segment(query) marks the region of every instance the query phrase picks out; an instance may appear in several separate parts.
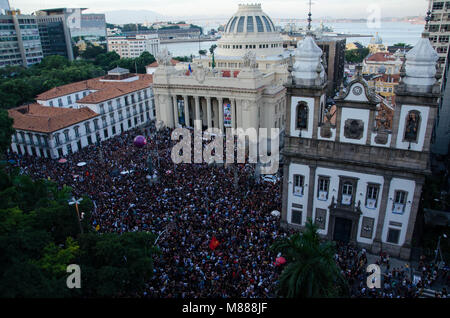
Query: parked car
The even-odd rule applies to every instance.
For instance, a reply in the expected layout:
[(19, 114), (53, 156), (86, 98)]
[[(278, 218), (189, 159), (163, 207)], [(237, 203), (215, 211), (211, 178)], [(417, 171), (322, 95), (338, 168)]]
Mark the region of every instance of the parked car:
[(271, 182), (275, 184), (276, 183), (281, 179), (275, 175), (262, 175), (261, 179), (266, 182)]

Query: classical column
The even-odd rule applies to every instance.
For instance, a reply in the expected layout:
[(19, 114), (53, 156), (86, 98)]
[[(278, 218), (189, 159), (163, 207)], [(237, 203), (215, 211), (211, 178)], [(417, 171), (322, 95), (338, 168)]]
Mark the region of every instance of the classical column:
[[(201, 120), (200, 115), (199, 97), (200, 96), (194, 96), (195, 106), (195, 120)], [(200, 128), (201, 130), (201, 126), (200, 124)], [(195, 122), (194, 125), (195, 127)]]
[(372, 135), (374, 128), (375, 115), (375, 111), (374, 110), (370, 110), (369, 117), (368, 127), (367, 132), (367, 136), (366, 145), (370, 145), (371, 143)]
[(219, 106), (218, 104), (219, 112), (219, 128), (223, 133), (224, 120), (223, 103), (223, 98), (218, 98), (218, 100)]
[(207, 105), (207, 122), (208, 128), (212, 128), (212, 124), (211, 107), (211, 97), (206, 97)]
[[(314, 192), (315, 186), (315, 178), (317, 165), (311, 165), (309, 166), (310, 170), (309, 178), (308, 191), (308, 198), (307, 215), (307, 219), (310, 218), (312, 219), (313, 215), (313, 205), (315, 194), (315, 190)], [(311, 221), (315, 222), (315, 219)]]
[(379, 212), (378, 221), (376, 225), (376, 232), (372, 247), (372, 253), (377, 254), (381, 251), (382, 247), (382, 236), (386, 213), (387, 208), (390, 185), (392, 176), (384, 176), (384, 181), (382, 193), (380, 203), (381, 201)]
[(188, 100), (188, 96), (185, 95), (183, 96), (184, 100), (184, 110), (185, 122), (185, 126), (188, 127), (190, 126), (189, 119), (189, 109)]
[(335, 142), (340, 142), (341, 126), (341, 120), (342, 112), (342, 108), (338, 106), (336, 110), (336, 135)]
[(236, 113), (235, 115), (236, 109), (236, 99), (232, 99), (231, 102), (231, 126), (232, 128), (236, 128), (237, 127), (236, 122)]
[(173, 110), (174, 108), (173, 114), (174, 112), (174, 128), (177, 128), (179, 123), (178, 113), (177, 96), (175, 95), (176, 96), (172, 96)]
[(414, 194), (412, 199), (409, 220), (408, 225), (406, 230), (406, 234), (404, 243), (400, 249), (400, 259), (410, 259), (412, 238), (418, 210), (423, 186), (424, 180), (415, 180), (415, 187)]

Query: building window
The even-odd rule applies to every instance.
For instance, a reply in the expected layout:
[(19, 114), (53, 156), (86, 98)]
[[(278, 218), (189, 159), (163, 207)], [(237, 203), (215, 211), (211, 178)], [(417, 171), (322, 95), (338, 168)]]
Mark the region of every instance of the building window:
[(49, 104), (49, 106), (53, 107), (54, 106), (53, 101), (50, 101)]
[(294, 175), (294, 181), (293, 192), (295, 196), (303, 196), (304, 194), (304, 176), (302, 175)]
[(370, 209), (375, 209), (377, 206), (377, 202), (379, 189), (379, 185), (376, 185), (370, 184), (367, 186), (366, 201), (366, 207)]
[(389, 228), (387, 237), (387, 241), (388, 243), (397, 244), (399, 243), (400, 231), (399, 229)]
[(99, 108), (100, 106), (100, 114), (104, 114), (105, 112), (104, 108), (104, 104), (100, 104)]
[(318, 200), (324, 201), (328, 200), (329, 187), (329, 183), (330, 181), (329, 177), (324, 177), (320, 176), (318, 182), (318, 192), (317, 196)]
[(307, 129), (308, 121), (308, 107), (306, 102), (299, 102), (297, 105), (297, 112), (296, 110), (297, 115), (296, 128), (299, 129)]
[(65, 141), (68, 142), (70, 141), (69, 132), (70, 131), (66, 130), (64, 132), (65, 137)]
[(55, 141), (56, 145), (60, 145), (60, 137), (58, 132), (56, 135), (55, 133)]
[(292, 209), (291, 222), (293, 224), (301, 225), (302, 223), (302, 211), (296, 209)]
[(72, 104), (72, 100), (70, 95), (68, 96), (67, 97), (68, 103), (69, 105)]
[(394, 192), (396, 193), (395, 194), (393, 206), (393, 213), (399, 214), (403, 214), (405, 209), (406, 202), (407, 196), (407, 192), (399, 190)]
[(81, 137), (80, 136), (79, 132), (79, 128), (77, 125), (75, 128), (74, 126), (75, 136), (77, 138)]
[(351, 182), (345, 181), (342, 188), (342, 198), (341, 203), (344, 205), (351, 205), (352, 201), (353, 189), (353, 185)]
[(67, 152), (69, 155), (73, 153), (72, 150), (72, 146), (69, 142), (69, 144), (67, 144)]
[(60, 97), (58, 100), (58, 104), (61, 108), (63, 105), (62, 100)]

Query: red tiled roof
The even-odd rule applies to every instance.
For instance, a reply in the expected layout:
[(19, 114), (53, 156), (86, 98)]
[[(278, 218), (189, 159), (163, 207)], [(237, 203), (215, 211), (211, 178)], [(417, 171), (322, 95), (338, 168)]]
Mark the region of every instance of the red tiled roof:
[(21, 130), (32, 131), (43, 133), (50, 133), (92, 118), (99, 116), (97, 113), (86, 107), (80, 109), (62, 108), (43, 106), (39, 104), (30, 104), (8, 110), (8, 114), (14, 121), (13, 128)]
[(379, 81), (389, 83), (399, 83), (400, 78), (400, 74), (383, 74), (373, 79), (376, 81)]
[[(146, 66), (148, 67), (157, 68), (158, 66), (158, 65), (157, 61), (156, 61), (148, 65)], [(171, 59), (171, 62), (173, 66), (174, 66), (179, 63), (181, 62), (177, 60)]]
[(76, 102), (91, 104), (100, 102), (127, 94), (150, 86), (154, 80), (151, 74), (133, 74), (139, 76), (138, 80), (130, 82), (124, 81), (116, 82), (118, 81), (100, 81), (105, 77), (100, 77), (92, 79), (56, 87), (48, 91), (41, 94), (36, 97), (37, 100), (47, 100), (82, 91), (89, 90), (93, 90), (94, 92), (79, 100)]
[(375, 53), (366, 58), (366, 61), (379, 62), (383, 62), (396, 60), (392, 53), (386, 52), (378, 52), (376, 53)]

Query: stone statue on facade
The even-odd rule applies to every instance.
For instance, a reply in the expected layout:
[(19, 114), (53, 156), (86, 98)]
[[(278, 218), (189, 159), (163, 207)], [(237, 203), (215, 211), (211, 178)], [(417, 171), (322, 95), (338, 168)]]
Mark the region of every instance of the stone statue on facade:
[(158, 64), (158, 66), (167, 66), (171, 65), (172, 56), (171, 55), (167, 48), (163, 48), (163, 49), (159, 51), (156, 55), (156, 59)]
[(256, 64), (257, 66), (256, 59), (256, 55), (255, 53), (251, 51), (248, 51), (244, 54), (243, 59), (243, 64), (245, 68), (257, 69), (256, 68)]

